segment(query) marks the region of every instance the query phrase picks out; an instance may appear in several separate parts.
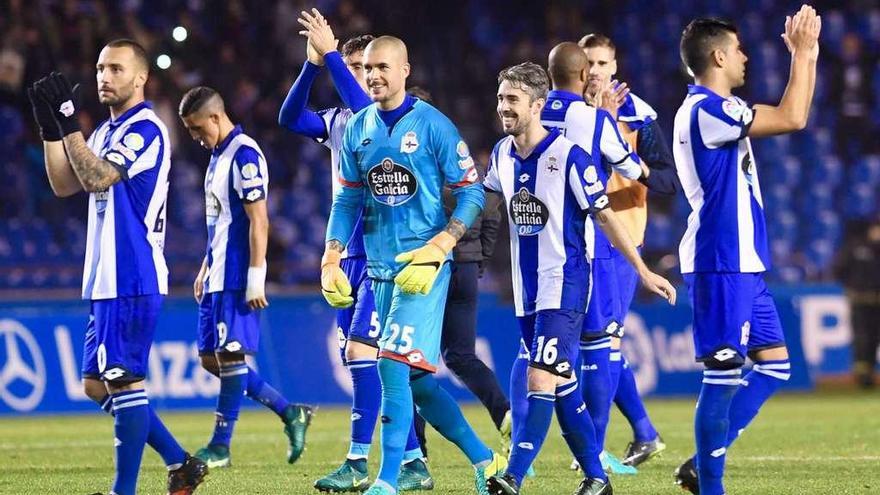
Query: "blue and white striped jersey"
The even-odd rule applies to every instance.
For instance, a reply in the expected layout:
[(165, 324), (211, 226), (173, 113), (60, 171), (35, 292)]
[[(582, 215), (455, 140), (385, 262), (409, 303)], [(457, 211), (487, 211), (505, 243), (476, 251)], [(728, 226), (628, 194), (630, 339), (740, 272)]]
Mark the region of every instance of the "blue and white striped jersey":
[(606, 175), (581, 148), (553, 129), (527, 158), (518, 157), (510, 135), (498, 142), (492, 153), (484, 188), (503, 194), (509, 217), (513, 291), (517, 317), (547, 309), (566, 309), (585, 311), (590, 287), (590, 266), (584, 234), (588, 214), (609, 206), (605, 190)]
[[(586, 151), (609, 177), (612, 169), (629, 179), (637, 179), (642, 175), (641, 162), (638, 156), (620, 134), (614, 120), (608, 112), (587, 105), (581, 96), (567, 91), (553, 90), (548, 95), (547, 102), (541, 116), (542, 123), (545, 127), (559, 129), (565, 137)], [(611, 244), (605, 235), (592, 220), (588, 218), (586, 232), (587, 254), (591, 259), (598, 258), (606, 259), (610, 257)]]
[(89, 195), (88, 229), (82, 289), (82, 298), (94, 300), (143, 295), (168, 294), (168, 271), (163, 252), (165, 235), (166, 204), (170, 166), (170, 144), (166, 128), (153, 111), (150, 102), (141, 102), (115, 119), (102, 122), (90, 136), (86, 144), (96, 155), (114, 164), (124, 177), (105, 191), (94, 192)]
[(241, 127), (237, 126), (213, 151), (205, 177), (206, 220), (208, 233), (207, 252), (208, 273), (206, 282), (208, 294), (228, 290), (244, 290), (247, 286), (247, 273), (250, 263), (250, 248), (249, 241), (250, 221), (244, 210), (244, 204), (267, 199), (269, 181), (267, 163), (261, 150), (255, 141), (243, 133)]
[[(331, 164), (332, 190), (334, 197), (341, 187), (340, 179), (340, 154), (343, 143), (343, 138), (348, 121), (354, 114), (351, 109), (334, 107), (319, 112), (325, 127), (327, 138), (316, 140), (331, 151)], [(363, 238), (363, 224), (362, 216), (355, 226), (355, 230), (342, 254), (343, 258), (366, 255)]]
[(626, 123), (631, 131), (636, 131), (649, 124), (657, 120), (657, 113), (648, 103), (633, 93), (628, 93), (624, 102), (618, 110), (618, 121)]
[(681, 184), (692, 210), (679, 250), (682, 273), (711, 272), (758, 273), (770, 268), (770, 260), (762, 197), (753, 154), (747, 134), (753, 119), (753, 110), (742, 100), (736, 97), (723, 98), (705, 87), (690, 84), (687, 96), (675, 116), (673, 152)]

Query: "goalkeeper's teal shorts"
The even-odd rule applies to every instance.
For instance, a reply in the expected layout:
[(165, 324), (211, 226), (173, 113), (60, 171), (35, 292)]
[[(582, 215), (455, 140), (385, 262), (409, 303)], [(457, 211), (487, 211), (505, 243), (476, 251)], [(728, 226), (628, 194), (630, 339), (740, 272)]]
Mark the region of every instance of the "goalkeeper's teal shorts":
[(439, 361), (443, 318), (451, 272), (450, 263), (443, 264), (429, 294), (404, 294), (393, 281), (373, 280), (373, 287), (376, 309), (383, 325), (379, 345), (379, 356), (402, 362), (414, 368), (430, 372), (436, 372)]

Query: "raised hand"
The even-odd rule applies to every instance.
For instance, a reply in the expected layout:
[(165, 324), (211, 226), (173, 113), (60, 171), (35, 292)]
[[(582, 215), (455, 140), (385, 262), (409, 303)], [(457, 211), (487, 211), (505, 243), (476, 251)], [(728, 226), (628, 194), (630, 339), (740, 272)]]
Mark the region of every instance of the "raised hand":
[(818, 57), (818, 40), (821, 29), (821, 17), (818, 16), (814, 8), (808, 5), (802, 5), (801, 9), (793, 16), (787, 16), (784, 27), (785, 30), (782, 36), (787, 48), (792, 55), (799, 53), (807, 54), (813, 58)]
[(337, 50), (338, 41), (335, 37), (333, 32), (326, 20), (318, 10), (313, 8), (311, 12), (302, 11), (298, 21), (305, 29), (298, 33), (307, 37), (312, 48), (318, 56), (322, 57), (328, 53)]

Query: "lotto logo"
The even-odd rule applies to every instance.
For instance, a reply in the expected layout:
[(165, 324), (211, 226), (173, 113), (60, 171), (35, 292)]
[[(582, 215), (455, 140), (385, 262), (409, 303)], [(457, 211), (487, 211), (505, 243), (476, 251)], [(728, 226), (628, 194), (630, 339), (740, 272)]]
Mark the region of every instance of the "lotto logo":
[(555, 368), (558, 374), (559, 373), (564, 373), (570, 370), (571, 368), (570, 364), (567, 362), (563, 362), (556, 365)]
[(533, 450), (534, 448), (533, 444), (530, 442), (521, 442), (516, 445), (520, 448), (528, 450)]
[(418, 363), (424, 361), (424, 358), (422, 354), (418, 351), (412, 351), (406, 355), (406, 359), (411, 363)]
[(738, 354), (734, 350), (726, 348), (715, 353), (714, 358), (718, 361), (726, 361), (735, 357)]
[(103, 373), (103, 378), (108, 381), (115, 380), (124, 376), (125, 374), (125, 370), (118, 368), (113, 368), (108, 370)]
[(726, 448), (722, 447), (713, 451), (710, 455), (713, 457), (717, 458), (725, 454), (726, 452)]
[(235, 341), (231, 342), (230, 342), (224, 346), (224, 349), (229, 352), (237, 352), (241, 350), (242, 346), (239, 342)]

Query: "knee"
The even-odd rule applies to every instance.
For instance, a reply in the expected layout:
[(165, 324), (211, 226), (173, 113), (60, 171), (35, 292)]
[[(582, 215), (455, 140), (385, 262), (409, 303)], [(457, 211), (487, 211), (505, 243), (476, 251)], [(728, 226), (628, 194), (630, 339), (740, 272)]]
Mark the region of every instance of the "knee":
[(218, 362), (216, 356), (212, 355), (200, 355), (200, 360), (202, 368), (210, 373), (215, 376), (219, 376), (219, 367)]
[(83, 380), (83, 388), (85, 395), (94, 401), (100, 403), (108, 394), (108, 390), (102, 381), (95, 379), (90, 379), (88, 378)]

